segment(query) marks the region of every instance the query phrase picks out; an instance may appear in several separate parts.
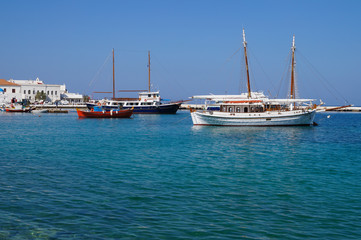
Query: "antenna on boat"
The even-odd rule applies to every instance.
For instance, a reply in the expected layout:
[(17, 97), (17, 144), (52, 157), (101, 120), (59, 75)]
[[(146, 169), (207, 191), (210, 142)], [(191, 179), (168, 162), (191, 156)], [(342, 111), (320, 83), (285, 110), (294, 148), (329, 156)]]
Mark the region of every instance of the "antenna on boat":
[(247, 80), (248, 94), (248, 98), (251, 98), (251, 90), (250, 85), (249, 70), (248, 66), (247, 51), (247, 43), (245, 37), (245, 32), (243, 27), (243, 44), (244, 48), (245, 60), (247, 76)]
[(148, 92), (150, 92), (150, 84), (151, 86), (150, 81), (150, 51), (148, 51)]
[(294, 68), (295, 62), (294, 58), (295, 52), (295, 35), (293, 35), (293, 40), (291, 49), (292, 53), (292, 57), (291, 70), (291, 82), (290, 97), (291, 99), (295, 99), (295, 78), (294, 74), (295, 70)]
[(115, 99), (115, 77), (114, 62), (114, 47), (112, 51), (113, 57), (113, 99)]

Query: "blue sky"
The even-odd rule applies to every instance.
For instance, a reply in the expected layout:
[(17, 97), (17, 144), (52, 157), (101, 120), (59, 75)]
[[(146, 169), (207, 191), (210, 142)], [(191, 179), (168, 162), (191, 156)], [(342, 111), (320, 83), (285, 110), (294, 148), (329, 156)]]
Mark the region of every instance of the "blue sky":
[(232, 56), (241, 46), (242, 28), (245, 28), (248, 43), (252, 90), (261, 90), (273, 96), (286, 96), (289, 84), (285, 71), (293, 34), (296, 36), (297, 78), (300, 97), (321, 99), (328, 104), (343, 104), (345, 99), (355, 105), (361, 106), (361, 69), (360, 65), (361, 47), (361, 1), (230, 1), (204, 1), (200, 0), (186, 1), (137, 1), (35, 1), (0, 1), (0, 32), (0, 78), (9, 79), (34, 79), (38, 77), (46, 83), (61, 84), (65, 83), (69, 91), (92, 95), (92, 91), (111, 91), (112, 85), (111, 62), (105, 62), (114, 47), (115, 51), (116, 89), (147, 89), (147, 51), (151, 50), (152, 81), (153, 87), (160, 90), (163, 98), (185, 99), (193, 95), (206, 94), (235, 94), (245, 90), (243, 64), (241, 60), (243, 53), (239, 52)]

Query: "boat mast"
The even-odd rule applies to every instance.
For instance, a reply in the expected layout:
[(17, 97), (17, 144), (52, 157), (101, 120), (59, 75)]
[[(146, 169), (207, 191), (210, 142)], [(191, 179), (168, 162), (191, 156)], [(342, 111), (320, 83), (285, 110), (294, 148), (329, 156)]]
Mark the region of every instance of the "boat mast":
[(244, 48), (245, 60), (247, 76), (247, 80), (248, 94), (248, 98), (251, 98), (251, 90), (250, 85), (249, 70), (248, 66), (247, 51), (247, 43), (245, 39), (245, 32), (243, 27), (243, 44)]
[(294, 58), (295, 48), (295, 35), (293, 35), (293, 41), (291, 51), (292, 51), (292, 55), (291, 72), (291, 82), (290, 97), (291, 99), (295, 99), (295, 78), (294, 74), (295, 70), (294, 68), (295, 62)]
[(148, 92), (150, 92), (150, 51), (148, 51)]
[(115, 77), (114, 62), (114, 47), (112, 51), (113, 57), (113, 99), (115, 99)]

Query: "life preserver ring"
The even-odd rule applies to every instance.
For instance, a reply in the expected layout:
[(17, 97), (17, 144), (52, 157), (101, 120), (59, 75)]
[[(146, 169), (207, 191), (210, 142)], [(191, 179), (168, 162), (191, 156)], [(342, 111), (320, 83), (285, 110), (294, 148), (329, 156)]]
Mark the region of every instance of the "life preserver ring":
[(99, 102), (96, 104), (99, 106), (101, 106), (101, 103)]

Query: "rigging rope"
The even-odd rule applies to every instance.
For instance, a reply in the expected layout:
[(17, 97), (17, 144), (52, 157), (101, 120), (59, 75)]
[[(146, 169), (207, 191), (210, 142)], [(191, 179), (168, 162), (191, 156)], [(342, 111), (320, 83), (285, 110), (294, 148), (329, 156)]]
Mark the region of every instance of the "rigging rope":
[[(248, 47), (249, 51), (249, 52), (252, 57), (253, 58), (255, 59), (258, 65), (261, 69), (261, 70), (266, 77), (266, 78), (271, 85), (271, 86), (273, 89), (273, 91), (277, 91), (276, 90), (275, 86), (271, 79), (265, 71), (262, 66), (260, 62), (256, 56), (257, 55), (253, 54), (253, 50), (252, 52)], [(266, 91), (270, 92), (269, 90)], [(252, 74), (253, 76), (253, 73)]]
[[(349, 104), (349, 102), (343, 96), (340, 92), (329, 83), (328, 83), (326, 79), (310, 62), (307, 58), (300, 53), (299, 54), (309, 65), (313, 71), (316, 76), (316, 78), (317, 76), (323, 85), (324, 83), (325, 88), (338, 100), (340, 99), (331, 91), (330, 91), (329, 87), (333, 89), (333, 91), (341, 97), (345, 102), (345, 103)], [(329, 86), (326, 85), (328, 84)], [(318, 73), (318, 77), (317, 75)]]
[[(178, 82), (174, 76), (171, 75), (173, 74), (169, 72), (155, 55), (152, 52), (152, 59), (153, 57), (158, 64), (172, 79), (182, 90), (184, 92), (188, 95), (190, 96), (191, 95), (189, 91), (187, 90), (189, 89), (186, 89)], [(153, 67), (152, 69), (154, 69)]]
[(290, 54), (291, 56), (291, 50), (288, 54), (287, 58), (284, 60), (286, 61), (285, 68), (283, 72), (283, 75), (282, 75), (278, 90), (276, 96), (276, 98), (278, 98), (281, 88), (283, 85), (283, 83), (287, 75), (287, 73), (291, 72), (290, 71), (289, 68), (291, 59)]
[(88, 90), (94, 82), (96, 78), (97, 78), (99, 74), (102, 70), (111, 57), (112, 55), (112, 51), (105, 60), (103, 64), (99, 70), (97, 72), (93, 78), (90, 82), (88, 86)]

